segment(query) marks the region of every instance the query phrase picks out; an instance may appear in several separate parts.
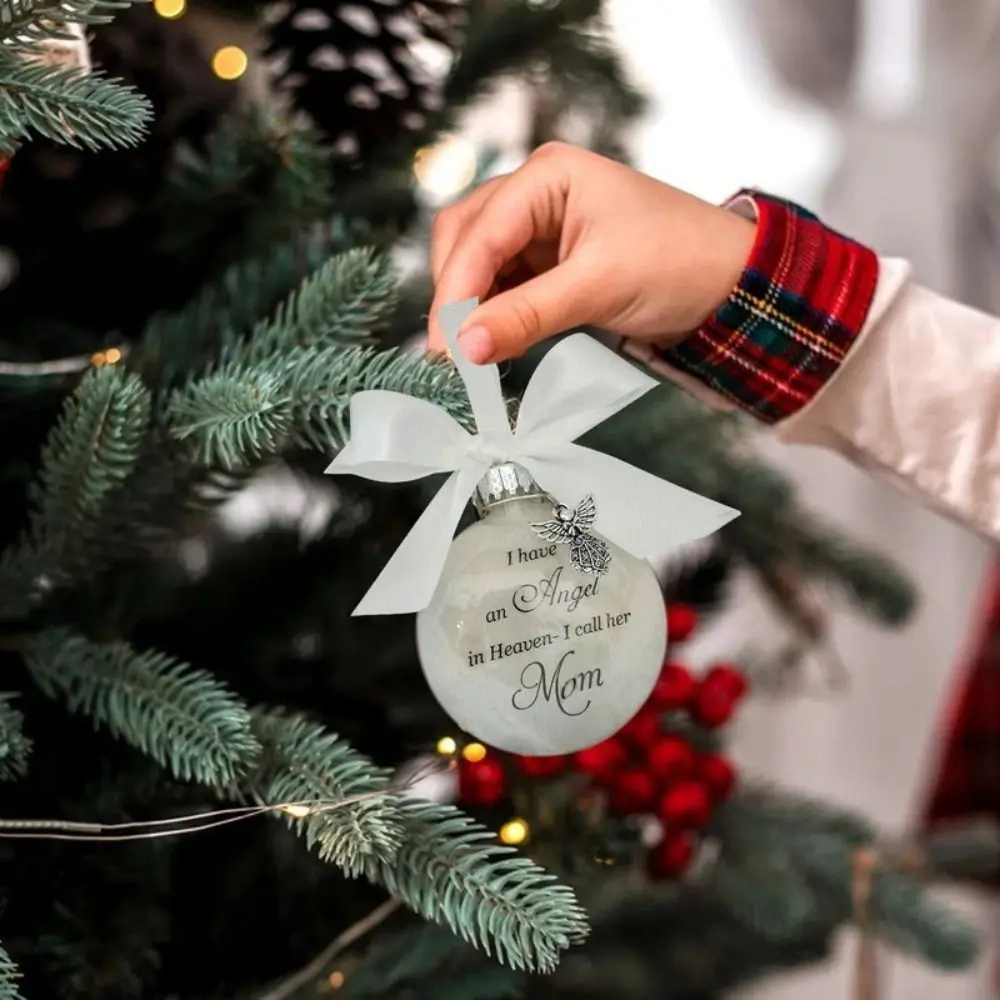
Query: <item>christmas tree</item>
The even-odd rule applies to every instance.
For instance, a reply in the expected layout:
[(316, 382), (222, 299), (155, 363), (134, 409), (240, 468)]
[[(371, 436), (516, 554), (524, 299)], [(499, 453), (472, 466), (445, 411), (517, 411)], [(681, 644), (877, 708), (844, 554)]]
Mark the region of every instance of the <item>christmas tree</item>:
[[(641, 107), (604, 35), (598, 0), (423, 4), (420, 23), (453, 53), (435, 99), (420, 98), (421, 122), (401, 99), (338, 119), (321, 97), (320, 68), (336, 94), (350, 89), (332, 62), (290, 58), (292, 101), (243, 110), (172, 150), (135, 253), (122, 321), (58, 295), (65, 254), (23, 295), (14, 280), (1, 344), (0, 411), (6, 424), (0, 585), (2, 844), (0, 998), (283, 998), (338, 994), (355, 998), (713, 998), (776, 969), (822, 959), (843, 924), (951, 970), (974, 961), (977, 935), (932, 898), (927, 883), (996, 863), (995, 840), (974, 830), (921, 842), (884, 837), (860, 816), (751, 781), (726, 754), (722, 735), (749, 690), (789, 685), (799, 649), (822, 640), (822, 623), (805, 585), (821, 582), (888, 627), (905, 619), (914, 595), (893, 567), (801, 509), (788, 482), (754, 458), (748, 429), (663, 387), (590, 435), (587, 443), (744, 512), (709, 545), (665, 569), (664, 602), (674, 643), (650, 702), (617, 736), (570, 759), (509, 758), (457, 731), (431, 697), (419, 672), (410, 617), (351, 618), (350, 612), (424, 507), (429, 489), (324, 480), (319, 474), (347, 438), (349, 401), (360, 389), (385, 388), (432, 400), (470, 427), (469, 405), (455, 369), (400, 346), (424, 324), (426, 278), (402, 278), (395, 253), (402, 232), (417, 246), (425, 217), (413, 188), (414, 167), (499, 76), (524, 73), (539, 97), (534, 140), (552, 136), (566, 107), (588, 111), (593, 146), (620, 152), (620, 126)], [(131, 89), (88, 71), (80, 34), (120, 6), (0, 0), (6, 78), (0, 134), (7, 157), (34, 138), (90, 149), (132, 145), (148, 126), (148, 105)], [(686, 638), (721, 605), (735, 570), (750, 570), (787, 619), (797, 643), (765, 662), (717, 663), (698, 673), (681, 662)], [(292, 7), (270, 14), (267, 31), (275, 52), (316, 48), (296, 34), (331, 26)], [(13, 157), (7, 200), (29, 219), (35, 185), (13, 183), (31, 145)], [(395, 5), (373, 1), (353, 23), (378, 30)], [(191, 294), (159, 288), (165, 259), (177, 265)], [(55, 69), (45, 61), (66, 41), (76, 44), (74, 65)], [(536, 358), (506, 373), (513, 398)], [(403, 66), (398, 25), (390, 32), (396, 67)], [(357, 146), (340, 143), (348, 121)], [(274, 489), (285, 510), (266, 508)]]

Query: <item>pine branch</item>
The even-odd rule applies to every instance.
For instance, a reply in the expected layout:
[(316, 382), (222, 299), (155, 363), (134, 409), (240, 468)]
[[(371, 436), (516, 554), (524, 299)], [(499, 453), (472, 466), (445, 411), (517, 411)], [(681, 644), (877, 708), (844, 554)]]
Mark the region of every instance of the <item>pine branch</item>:
[(167, 409), (167, 422), (173, 437), (188, 444), (203, 463), (235, 470), (274, 455), (293, 444), (331, 453), (344, 444), (348, 436), (347, 417), (351, 397), (361, 390), (380, 389), (405, 393), (437, 403), (467, 426), (471, 420), (467, 396), (454, 366), (392, 351), (379, 351), (365, 347), (309, 347), (282, 352), (255, 366), (229, 365), (174, 392)]
[(30, 493), (33, 508), (27, 534), (0, 557), (0, 607), (7, 618), (23, 616), (43, 590), (90, 570), (91, 556), (100, 543), (99, 528), (105, 506), (129, 476), (141, 452), (151, 417), (151, 398), (138, 376), (115, 365), (88, 371), (67, 401), (41, 452), (39, 476)]
[[(0, 698), (0, 781), (10, 781), (22, 777), (27, 773), (29, 756), (32, 748), (32, 740), (23, 734), (24, 715), (11, 704), (18, 695), (11, 693), (1, 693)], [(2, 960), (0, 960), (0, 970), (2, 970)]]
[(251, 731), (251, 718), (243, 703), (208, 674), (155, 651), (137, 651), (124, 642), (97, 643), (64, 629), (49, 629), (33, 636), (25, 652), (25, 661), (37, 685), (47, 696), (64, 698), (71, 712), (85, 714), (171, 771), (178, 780), (195, 781), (217, 788), (232, 786), (255, 760), (260, 748)]
[(722, 808), (712, 824), (721, 846), (720, 863), (712, 875), (712, 888), (741, 921), (768, 940), (791, 940), (817, 925), (832, 930), (856, 917), (853, 888), (857, 851), (871, 851), (876, 859), (869, 910), (878, 933), (904, 951), (924, 957), (940, 968), (967, 968), (978, 954), (978, 939), (969, 926), (930, 896), (925, 872), (904, 870), (893, 851), (880, 845), (876, 832), (861, 818), (827, 804), (759, 786), (741, 793)]
[(11, 155), (19, 142), (34, 133), (58, 143), (91, 150), (106, 148), (126, 148), (136, 145), (144, 135), (152, 114), (149, 102), (132, 87), (109, 79), (98, 71), (85, 74), (76, 69), (54, 68), (20, 59), (10, 53), (0, 52), (0, 86), (5, 98), (0, 104), (0, 153)]
[(151, 398), (138, 376), (116, 366), (104, 366), (87, 373), (65, 405), (42, 450), (38, 484), (32, 495), (36, 506), (29, 533), (49, 549), (63, 550), (67, 537), (86, 531), (87, 524), (95, 518), (108, 498), (128, 477), (139, 455), (150, 423)]
[(18, 987), (18, 981), (20, 977), (20, 973), (4, 947), (0, 944), (0, 1000), (25, 1000)]
[[(322, 802), (322, 806), (302, 818), (287, 814), (288, 824), (300, 834), (310, 848), (316, 846), (320, 857), (337, 865), (354, 878), (364, 872), (374, 859), (391, 859), (398, 850), (402, 834), (394, 797), (387, 794), (391, 773), (376, 766), (336, 736), (309, 720), (274, 710), (253, 712), (253, 731), (265, 749), (260, 767), (251, 777), (246, 788), (256, 801), (266, 804)], [(346, 803), (336, 808), (327, 808), (332, 802)]]
[(259, 368), (253, 369), (230, 365), (217, 372), (210, 373), (173, 394), (168, 407), (168, 418), (174, 438), (189, 444), (197, 461), (206, 466), (216, 465), (228, 470), (245, 468), (264, 458), (279, 454), (290, 439), (293, 404), (289, 394), (287, 381), (280, 370)]
[(55, 27), (61, 23), (75, 23), (89, 25), (105, 24), (112, 20), (116, 12), (125, 9), (133, 2), (143, 2), (143, 0), (0, 0), (0, 43), (29, 49), (48, 39), (61, 39), (68, 36)]
[(226, 119), (209, 139), (204, 153), (189, 148), (180, 156), (170, 174), (162, 208), (169, 227), (164, 237), (164, 249), (179, 253), (205, 244), (214, 247), (214, 258), (220, 267), (268, 251), (275, 241), (286, 240), (300, 228), (328, 214), (334, 205), (330, 184), (330, 156), (319, 133), (305, 122), (285, 119), (268, 108), (257, 107), (245, 114)]
[(247, 365), (259, 364), (273, 355), (279, 355), (293, 348), (347, 346), (368, 340), (392, 312), (397, 304), (396, 276), (389, 259), (368, 248), (358, 248), (345, 251), (331, 258), (316, 272), (308, 277), (278, 308), (272, 318), (258, 325), (246, 340), (232, 346), (225, 356), (226, 361)]
[(218, 356), (224, 346), (237, 344), (250, 334), (255, 325), (274, 312), (295, 290), (303, 279), (316, 271), (334, 254), (357, 245), (369, 235), (363, 226), (336, 216), (320, 226), (268, 250), (266, 254), (233, 264), (215, 281), (208, 283), (194, 300), (176, 312), (155, 314), (148, 322), (133, 364), (140, 370), (152, 374), (158, 384), (167, 387), (202, 369)]
[(520, 1000), (526, 984), (525, 974), (491, 962), (446, 928), (433, 924), (421, 923), (392, 934), (384, 934), (375, 939), (365, 955), (360, 967), (349, 976), (341, 992), (344, 1000), (392, 1000), (403, 995), (424, 996), (424, 989), (431, 988), (436, 1000)]
[(496, 842), (496, 835), (453, 807), (403, 799), (398, 804), (404, 839), (394, 861), (377, 860), (369, 866), (369, 876), (400, 898), (421, 917), (449, 927), (455, 934), (513, 969), (549, 973), (557, 967), (561, 952), (584, 940), (589, 932), (586, 917), (573, 892), (529, 859)]

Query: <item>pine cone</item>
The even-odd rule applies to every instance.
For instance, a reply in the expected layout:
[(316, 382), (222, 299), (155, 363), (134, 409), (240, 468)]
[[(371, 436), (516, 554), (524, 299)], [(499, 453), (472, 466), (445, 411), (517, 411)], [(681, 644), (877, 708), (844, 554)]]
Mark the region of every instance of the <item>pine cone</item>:
[(466, 16), (468, 0), (372, 0), (344, 4), (323, 0), (283, 0), (266, 10), (266, 55), (276, 60), (276, 82), (290, 89), (294, 106), (308, 114), (334, 145), (338, 164), (347, 169), (363, 165), (380, 144), (423, 127), (428, 112), (440, 108), (443, 72), (434, 73), (422, 51), (432, 45), (454, 52)]
[(90, 46), (93, 65), (135, 86), (150, 99), (156, 112), (148, 137), (134, 149), (91, 153), (39, 140), (25, 144), (14, 157), (0, 197), (0, 245), (10, 248), (17, 260), (17, 276), (0, 295), (0, 321), (7, 337), (12, 328), (28, 322), (37, 332), (39, 322), (65, 323), (101, 330), (126, 329), (153, 310), (187, 298), (191, 289), (181, 287), (169, 258), (155, 252), (158, 224), (155, 202), (163, 187), (173, 151), (182, 142), (198, 145), (238, 97), (238, 89), (214, 76), (208, 60), (198, 48), (184, 21), (166, 21), (144, 4), (119, 13), (113, 22), (96, 29)]

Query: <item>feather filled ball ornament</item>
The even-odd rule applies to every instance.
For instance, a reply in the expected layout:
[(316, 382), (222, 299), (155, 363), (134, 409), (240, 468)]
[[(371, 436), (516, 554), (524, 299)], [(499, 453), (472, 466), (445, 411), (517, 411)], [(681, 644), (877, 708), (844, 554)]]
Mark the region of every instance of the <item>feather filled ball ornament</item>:
[(494, 466), (478, 487), (474, 502), (481, 519), (454, 538), (432, 603), (417, 615), (418, 652), (429, 686), (450, 716), (462, 729), (497, 749), (538, 758), (558, 757), (593, 746), (622, 728), (647, 700), (658, 679), (666, 645), (666, 625), (659, 583), (649, 563), (624, 551), (591, 529), (599, 515), (592, 497), (580, 498), (574, 507), (558, 502), (540, 489), (524, 468), (512, 462)]
[(338, 166), (347, 169), (366, 163), (377, 148), (424, 129), (430, 115), (442, 106), (442, 86), (447, 64), (459, 41), (467, 13), (468, 0), (366, 0), (336, 4), (307, 0), (281, 0), (265, 9), (265, 54), (276, 63), (275, 83), (288, 90), (295, 108), (307, 114), (332, 142)]

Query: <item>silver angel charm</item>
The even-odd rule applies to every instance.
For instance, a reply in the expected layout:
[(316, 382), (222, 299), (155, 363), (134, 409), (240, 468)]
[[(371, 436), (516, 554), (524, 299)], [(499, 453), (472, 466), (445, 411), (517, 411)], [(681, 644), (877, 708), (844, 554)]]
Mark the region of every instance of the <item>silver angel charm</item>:
[(579, 572), (597, 575), (602, 575), (607, 572), (611, 559), (609, 548), (602, 540), (589, 532), (597, 516), (595, 501), (592, 496), (586, 496), (574, 511), (562, 503), (554, 508), (554, 519), (531, 524), (532, 529), (544, 540), (569, 545), (571, 565)]

